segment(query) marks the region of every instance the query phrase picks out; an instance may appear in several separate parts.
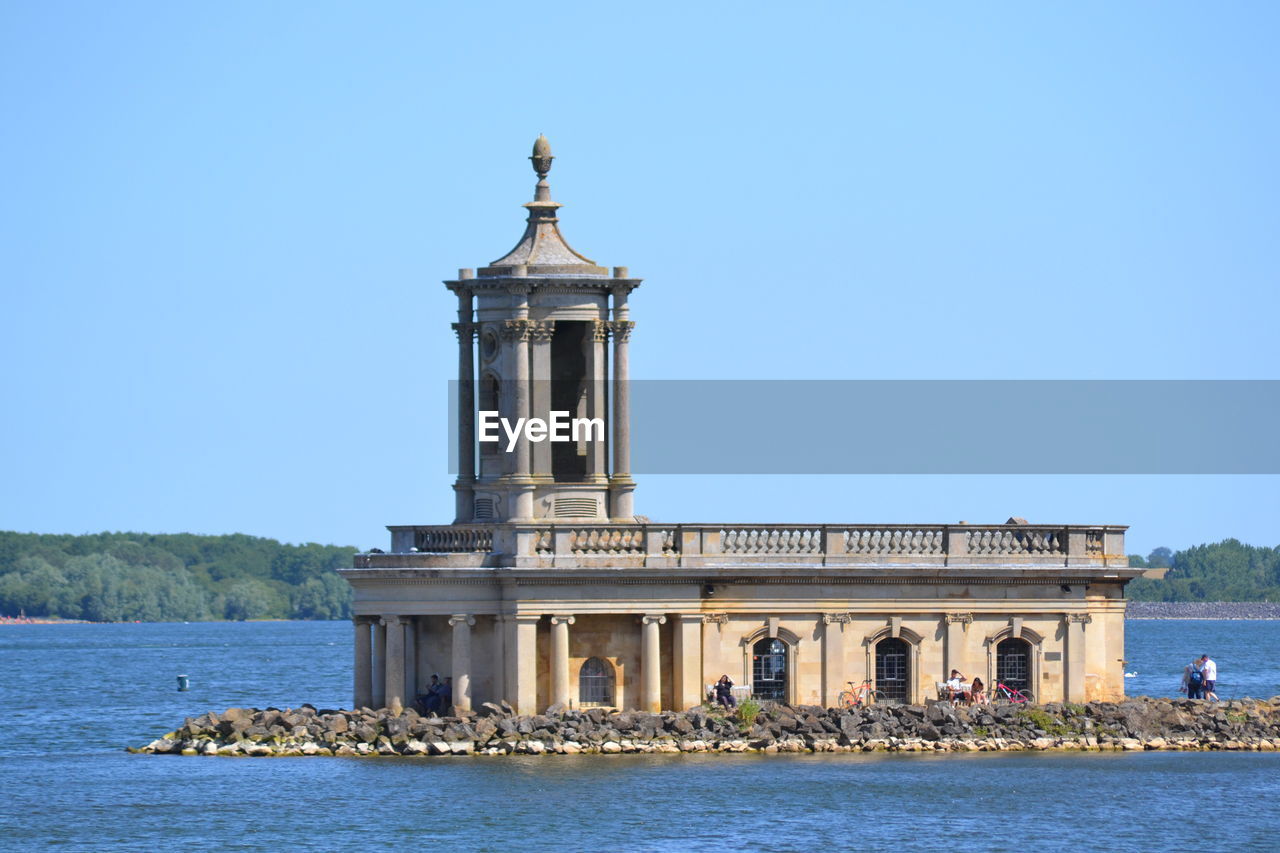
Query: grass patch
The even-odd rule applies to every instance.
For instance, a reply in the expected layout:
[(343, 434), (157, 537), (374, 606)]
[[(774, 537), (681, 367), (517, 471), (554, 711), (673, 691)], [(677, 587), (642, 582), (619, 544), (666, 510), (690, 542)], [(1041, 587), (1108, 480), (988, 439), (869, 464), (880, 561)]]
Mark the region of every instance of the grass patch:
[(1041, 709), (1033, 708), (1027, 708), (1018, 710), (1017, 715), (1019, 719), (1032, 725), (1050, 735), (1057, 736), (1064, 736), (1077, 733), (1075, 729), (1059, 721)]

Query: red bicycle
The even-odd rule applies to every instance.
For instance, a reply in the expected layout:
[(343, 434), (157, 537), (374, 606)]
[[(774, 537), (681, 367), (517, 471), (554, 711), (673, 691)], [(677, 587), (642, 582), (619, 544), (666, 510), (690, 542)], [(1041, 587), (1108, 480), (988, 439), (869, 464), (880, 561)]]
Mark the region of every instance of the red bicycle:
[(1034, 704), (1034, 697), (1030, 690), (1021, 690), (1010, 687), (998, 681), (991, 692), (992, 699), (996, 702), (1007, 702), (1015, 704)]
[(870, 679), (859, 685), (852, 681), (848, 682), (849, 689), (841, 692), (838, 699), (838, 707), (857, 707), (883, 701), (885, 697), (883, 692), (874, 688), (874, 684)]

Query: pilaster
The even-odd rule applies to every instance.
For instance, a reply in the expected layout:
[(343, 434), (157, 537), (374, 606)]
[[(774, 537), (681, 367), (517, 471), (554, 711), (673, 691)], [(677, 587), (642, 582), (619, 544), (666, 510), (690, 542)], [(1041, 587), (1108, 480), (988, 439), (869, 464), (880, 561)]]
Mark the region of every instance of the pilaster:
[(679, 614), (674, 616), (672, 657), (673, 665), (674, 710), (685, 710), (703, 704), (703, 674), (700, 641), (703, 616), (699, 614)]
[(1085, 702), (1085, 671), (1086, 667), (1085, 626), (1091, 623), (1092, 617), (1087, 613), (1073, 613), (1065, 615), (1065, 633), (1066, 637), (1064, 687), (1064, 701), (1073, 702)]
[(955, 669), (965, 674), (968, 663), (964, 656), (964, 637), (968, 627), (973, 621), (973, 613), (950, 612), (945, 614), (944, 618), (946, 637), (944, 653), (944, 676), (949, 677), (951, 670)]
[(845, 629), (851, 622), (851, 616), (847, 613), (830, 613), (822, 615), (822, 702), (825, 707), (834, 707), (846, 682), (853, 679), (846, 678), (845, 663)]

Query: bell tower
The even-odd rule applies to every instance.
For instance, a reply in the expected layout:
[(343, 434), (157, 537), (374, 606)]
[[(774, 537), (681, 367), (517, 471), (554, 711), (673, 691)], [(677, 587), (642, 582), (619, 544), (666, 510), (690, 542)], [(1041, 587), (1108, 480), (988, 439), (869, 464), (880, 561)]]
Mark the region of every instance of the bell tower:
[[(546, 138), (539, 135), (530, 158), (538, 178), (524, 234), (509, 253), (478, 270), (460, 269), (458, 279), (444, 282), (458, 297), (459, 382), (458, 467), (455, 523), (559, 519), (585, 521), (633, 521), (634, 513), (629, 447), (629, 342), (634, 323), (629, 319), (628, 296), (642, 281), (629, 277), (626, 266), (608, 270), (571, 248), (562, 235), (547, 179), (554, 158)], [(498, 419), (508, 427), (535, 422), (561, 426), (537, 440), (539, 430), (521, 431), (513, 440)]]

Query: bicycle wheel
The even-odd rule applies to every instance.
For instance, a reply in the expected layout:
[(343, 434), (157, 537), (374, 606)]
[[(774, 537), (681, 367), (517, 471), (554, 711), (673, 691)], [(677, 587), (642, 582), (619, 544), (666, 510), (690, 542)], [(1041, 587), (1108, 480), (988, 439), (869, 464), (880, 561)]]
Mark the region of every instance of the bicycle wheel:
[(856, 693), (847, 690), (840, 693), (837, 702), (837, 707), (845, 708), (852, 707), (856, 704)]
[(1034, 704), (1034, 696), (1032, 692), (1028, 690), (1016, 690), (1012, 699), (1020, 704)]
[(870, 691), (870, 702), (875, 703), (880, 703), (886, 701), (886, 697), (883, 691), (877, 689)]

